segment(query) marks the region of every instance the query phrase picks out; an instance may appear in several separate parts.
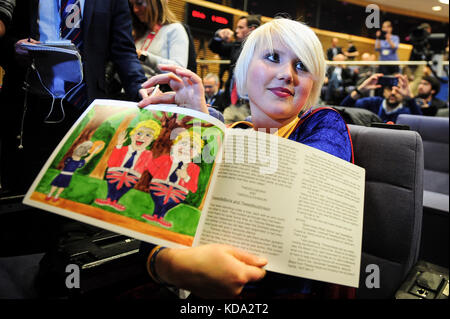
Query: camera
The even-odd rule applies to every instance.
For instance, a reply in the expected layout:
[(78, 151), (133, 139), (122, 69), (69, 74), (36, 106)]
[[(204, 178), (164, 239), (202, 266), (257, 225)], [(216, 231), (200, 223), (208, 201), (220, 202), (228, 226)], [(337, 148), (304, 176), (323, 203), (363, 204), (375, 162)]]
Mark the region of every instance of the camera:
[(383, 76), (379, 78), (377, 83), (383, 86), (383, 87), (387, 86), (388, 87), (393, 87), (398, 85), (398, 78), (394, 76)]
[(382, 30), (381, 31), (380, 29), (381, 33), (379, 37), (376, 37), (380, 40), (385, 40), (386, 38), (386, 32)]
[(409, 36), (411, 44), (413, 45), (413, 49), (411, 55), (410, 60), (422, 60), (431, 61), (433, 56), (434, 55), (443, 53), (445, 49), (446, 45), (446, 37), (445, 33), (429, 33), (428, 31), (429, 25), (423, 24), (413, 30)]

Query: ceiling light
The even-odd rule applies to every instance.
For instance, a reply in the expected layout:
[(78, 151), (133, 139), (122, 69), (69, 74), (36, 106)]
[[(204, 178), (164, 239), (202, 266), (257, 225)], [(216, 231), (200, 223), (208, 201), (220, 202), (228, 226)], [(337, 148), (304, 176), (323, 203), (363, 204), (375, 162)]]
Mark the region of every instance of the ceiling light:
[(440, 6), (433, 6), (432, 9), (434, 11), (441, 11), (442, 9), (442, 7)]
[(440, 3), (444, 4), (449, 5), (449, 0), (439, 0)]

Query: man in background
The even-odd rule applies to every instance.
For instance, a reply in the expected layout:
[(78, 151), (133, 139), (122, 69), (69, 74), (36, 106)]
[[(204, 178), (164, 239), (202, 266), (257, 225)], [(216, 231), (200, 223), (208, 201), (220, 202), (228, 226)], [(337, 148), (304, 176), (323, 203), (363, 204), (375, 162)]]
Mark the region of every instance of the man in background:
[[(217, 30), (214, 36), (209, 43), (209, 49), (213, 52), (221, 56), (230, 60), (229, 78), (225, 84), (225, 98), (226, 96), (225, 105), (237, 104), (239, 98), (233, 90), (234, 80), (233, 81), (234, 68), (241, 51), (241, 44), (255, 28), (261, 25), (261, 20), (259, 15), (249, 15), (247, 16), (241, 16), (238, 21), (234, 32), (230, 29), (226, 28)], [(230, 43), (229, 39), (234, 36), (235, 41)]]
[(222, 113), (227, 106), (225, 103), (225, 98), (224, 94), (220, 89), (220, 81), (217, 75), (212, 73), (208, 73), (203, 79), (203, 83), (205, 90), (205, 97), (207, 105), (208, 104)]
[(417, 104), (420, 105), (423, 115), (430, 116), (435, 116), (438, 110), (442, 108), (447, 108), (448, 106), (446, 102), (435, 97), (439, 93), (440, 89), (440, 81), (436, 78), (432, 76), (423, 76), (418, 86), (418, 93), (415, 99)]
[(368, 97), (362, 97), (367, 91), (380, 88), (382, 87), (378, 82), (378, 79), (384, 75), (382, 74), (378, 73), (371, 76), (345, 98), (339, 105), (349, 107), (358, 107), (366, 109), (376, 114), (385, 122), (393, 122), (395, 123), (399, 114), (409, 114), (422, 115), (421, 109), (417, 104), (410, 91), (407, 77), (403, 75), (396, 75), (399, 83), (395, 86), (384, 86), (383, 88), (383, 97), (378, 96)]
[[(105, 65), (110, 60), (116, 65), (129, 100), (139, 101), (147, 92), (140, 87), (146, 79), (137, 56), (131, 33), (131, 18), (128, 0), (77, 0), (43, 1), (32, 0), (27, 2), (17, 2), (12, 25), (3, 54), (7, 55), (6, 72), (1, 98), (1, 106), (5, 105), (1, 126), (1, 134), (3, 142), (1, 154), (2, 183), (15, 193), (23, 193), (30, 185), (52, 151), (89, 104), (96, 98), (107, 98), (105, 80)], [(52, 106), (52, 97), (25, 93), (23, 89), (27, 73), (32, 76), (33, 72), (29, 67), (29, 60), (22, 44), (31, 44), (62, 40), (71, 41), (80, 52), (84, 73), (83, 82), (63, 100), (64, 118), (60, 123), (48, 123), (44, 120)], [(24, 168), (28, 169), (26, 174), (19, 174)], [(59, 109), (59, 99), (53, 109)]]
[(336, 55), (341, 54), (343, 54), (342, 48), (339, 46), (338, 45), (339, 41), (338, 38), (333, 38), (332, 41), (331, 46), (327, 51), (327, 58), (329, 61), (333, 61), (333, 59)]

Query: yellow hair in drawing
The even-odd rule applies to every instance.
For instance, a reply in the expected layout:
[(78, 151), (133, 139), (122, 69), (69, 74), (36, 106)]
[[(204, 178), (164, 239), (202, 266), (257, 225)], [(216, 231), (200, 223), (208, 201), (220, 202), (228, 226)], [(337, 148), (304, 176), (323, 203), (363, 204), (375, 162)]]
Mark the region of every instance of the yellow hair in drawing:
[(202, 140), (201, 135), (191, 130), (185, 130), (180, 133), (177, 136), (173, 142), (174, 145), (180, 141), (181, 140), (187, 138), (191, 141), (192, 141), (192, 145), (195, 149), (200, 150), (204, 147), (204, 140)]
[(140, 128), (145, 127), (151, 129), (153, 132), (153, 138), (156, 139), (157, 139), (161, 131), (161, 126), (156, 121), (152, 120), (145, 120), (147, 121), (142, 121), (138, 123), (136, 127), (130, 132), (130, 136), (134, 135)]

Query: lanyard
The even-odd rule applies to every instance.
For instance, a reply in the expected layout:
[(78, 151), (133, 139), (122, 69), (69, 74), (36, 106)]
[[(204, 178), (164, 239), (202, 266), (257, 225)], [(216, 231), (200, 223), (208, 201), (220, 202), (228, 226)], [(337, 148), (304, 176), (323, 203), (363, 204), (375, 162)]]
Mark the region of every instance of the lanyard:
[(161, 25), (157, 25), (154, 27), (154, 31), (149, 32), (149, 33), (146, 38), (146, 39), (141, 47), (141, 51), (147, 51), (153, 40), (160, 29), (161, 27)]

